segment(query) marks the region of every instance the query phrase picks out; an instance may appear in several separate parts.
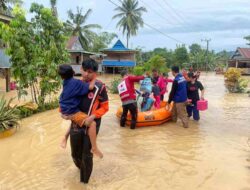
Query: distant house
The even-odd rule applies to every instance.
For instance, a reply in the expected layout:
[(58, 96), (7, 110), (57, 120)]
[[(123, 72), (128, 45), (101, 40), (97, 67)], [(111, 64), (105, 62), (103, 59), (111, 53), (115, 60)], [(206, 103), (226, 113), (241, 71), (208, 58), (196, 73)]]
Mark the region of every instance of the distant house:
[(69, 64), (71, 64), (75, 72), (75, 74), (80, 74), (80, 70), (82, 62), (87, 59), (90, 58), (96, 59), (99, 64), (98, 72), (102, 72), (102, 59), (104, 55), (96, 53), (85, 51), (80, 41), (78, 36), (72, 36), (68, 41), (66, 46), (67, 50), (70, 54), (70, 60)]
[(9, 14), (4, 12), (0, 12), (0, 22), (8, 23), (14, 18)]
[[(6, 91), (7, 93), (10, 89), (10, 69), (11, 65), (10, 58), (8, 55), (6, 55), (4, 51), (6, 47), (6, 43), (5, 45), (1, 39), (0, 40), (0, 77), (4, 77), (6, 81)], [(0, 12), (0, 22), (2, 22), (7, 24), (12, 20), (10, 19), (14, 18), (6, 13)]]
[(105, 49), (101, 50), (100, 51), (106, 55), (103, 61), (103, 67), (105, 72), (116, 72), (120, 69), (118, 68), (127, 68), (136, 66), (136, 60), (135, 58), (136, 50), (134, 50), (126, 48), (120, 40), (118, 40), (114, 45), (113, 47), (109, 49)]
[(233, 67), (242, 69), (242, 74), (250, 74), (250, 48), (237, 48), (236, 50), (228, 62), (228, 67)]

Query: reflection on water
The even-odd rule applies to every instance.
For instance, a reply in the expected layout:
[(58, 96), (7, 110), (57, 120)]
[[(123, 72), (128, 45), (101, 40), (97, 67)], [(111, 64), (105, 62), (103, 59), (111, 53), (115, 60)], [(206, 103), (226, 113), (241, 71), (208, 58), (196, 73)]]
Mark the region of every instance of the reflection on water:
[[(247, 141), (250, 136), (250, 129), (249, 125), (250, 119), (250, 99), (247, 95), (226, 93), (222, 76), (216, 76), (212, 74), (202, 74), (201, 80), (206, 88), (206, 97), (209, 101), (209, 110), (201, 113), (201, 121), (197, 123), (191, 120), (189, 129), (182, 128), (180, 123), (175, 124), (170, 122), (158, 127), (139, 128), (134, 131), (127, 128), (120, 128), (114, 114), (120, 103), (118, 95), (110, 95), (110, 111), (103, 119), (102, 125), (98, 139), (99, 144), (105, 155), (103, 160), (95, 160), (94, 169), (90, 184), (84, 185), (79, 183), (79, 172), (71, 160), (69, 146), (65, 151), (59, 148), (60, 139), (70, 123), (62, 120), (56, 110), (50, 111), (33, 116), (22, 121), (22, 128), (12, 137), (0, 140), (0, 153), (1, 157), (0, 166), (0, 189), (26, 190), (31, 189), (66, 189), (71, 190), (94, 189), (99, 190), (122, 189), (179, 189), (213, 189), (242, 190), (250, 189), (250, 148)], [(113, 76), (104, 76), (104, 80), (109, 83)]]

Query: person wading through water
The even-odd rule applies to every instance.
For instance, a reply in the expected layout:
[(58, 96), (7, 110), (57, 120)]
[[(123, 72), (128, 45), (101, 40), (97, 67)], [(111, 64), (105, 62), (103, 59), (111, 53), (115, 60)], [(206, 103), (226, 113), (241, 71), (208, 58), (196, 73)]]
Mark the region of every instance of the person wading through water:
[[(86, 131), (87, 127), (85, 126), (81, 127), (78, 125), (72, 122), (70, 132), (70, 137), (71, 153), (73, 160), (75, 164), (80, 170), (80, 181), (84, 183), (88, 183), (92, 172), (93, 166), (93, 155), (91, 152), (91, 144), (90, 139)], [(80, 111), (88, 115), (88, 118), (84, 121), (88, 123), (96, 122), (96, 130), (97, 135), (101, 124), (101, 119), (104, 114), (109, 110), (109, 106), (108, 97), (105, 85), (100, 81), (96, 80), (94, 89), (89, 91), (87, 95), (85, 95), (81, 98), (81, 102), (79, 106)], [(96, 61), (92, 59), (87, 60), (83, 61), (81, 71), (84, 79), (88, 82), (94, 80), (96, 77), (96, 73), (98, 70), (98, 65)]]

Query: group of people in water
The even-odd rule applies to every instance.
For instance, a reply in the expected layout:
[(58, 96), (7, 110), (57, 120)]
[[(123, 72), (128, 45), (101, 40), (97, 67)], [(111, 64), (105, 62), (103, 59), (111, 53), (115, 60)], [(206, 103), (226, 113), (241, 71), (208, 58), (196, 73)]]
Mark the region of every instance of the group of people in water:
[[(82, 76), (82, 80), (75, 79), (73, 69), (70, 65), (64, 64), (59, 66), (58, 73), (61, 77), (63, 81), (63, 88), (59, 101), (62, 118), (68, 120), (72, 121), (70, 126), (64, 136), (61, 142), (61, 147), (65, 149), (69, 135), (73, 161), (80, 170), (80, 182), (88, 183), (93, 167), (93, 154), (101, 159), (103, 155), (99, 149), (96, 142), (97, 135), (101, 124), (101, 118), (109, 109), (108, 94), (104, 83), (96, 79), (98, 68), (98, 64), (94, 59), (89, 59), (82, 62), (81, 72)], [(201, 89), (201, 98), (204, 99), (204, 90), (203, 86), (198, 80), (198, 75), (191, 72), (187, 74), (185, 78), (179, 71), (179, 67), (173, 65), (172, 73), (175, 78), (173, 80), (168, 78), (168, 73), (159, 74), (156, 69), (152, 70), (152, 78), (148, 72), (143, 76), (137, 76), (129, 75), (127, 71), (121, 71), (122, 80), (118, 87), (119, 94), (122, 102), (123, 111), (120, 122), (120, 126), (124, 127), (126, 122), (128, 110), (131, 114), (132, 119), (130, 128), (135, 130), (137, 121), (138, 107), (140, 111), (147, 111), (153, 108), (160, 109), (160, 102), (164, 100), (164, 96), (167, 91), (167, 86), (169, 82), (173, 83), (171, 91), (169, 96), (168, 103), (174, 102), (172, 113), (172, 119), (177, 122), (177, 116), (181, 119), (184, 127), (188, 127), (188, 117), (193, 116), (194, 120), (199, 120), (199, 112), (196, 107), (196, 102), (200, 99), (198, 90)], [(141, 82), (141, 87), (136, 97), (136, 90), (134, 86), (136, 82)], [(140, 102), (138, 97), (142, 98)]]
[[(172, 116), (172, 120), (176, 122), (178, 117), (180, 118), (185, 128), (188, 128), (188, 118), (192, 116), (194, 120), (198, 121), (200, 119), (199, 112), (197, 108), (197, 101), (200, 100), (199, 91), (200, 89), (201, 93), (201, 99), (204, 99), (204, 88), (202, 84), (198, 79), (200, 74), (198, 70), (195, 74), (191, 68), (188, 73), (185, 69), (180, 73), (178, 66), (173, 66), (171, 70), (174, 77), (173, 80), (168, 78), (168, 74), (166, 73), (159, 74), (159, 72), (155, 69), (152, 70), (152, 77), (147, 73), (143, 76), (137, 76), (129, 75), (126, 70), (121, 72), (122, 82), (118, 85), (118, 89), (119, 93), (122, 103), (123, 111), (120, 122), (120, 126), (124, 127), (126, 122), (128, 111), (130, 111), (131, 115), (131, 124), (130, 128), (135, 129), (137, 120), (138, 110), (142, 112), (160, 108), (160, 102), (164, 100), (164, 95), (168, 91), (167, 87), (169, 82), (173, 83), (171, 91), (169, 95), (168, 105), (173, 102)], [(136, 90), (134, 86), (136, 82), (140, 82), (141, 86), (140, 91)], [(138, 94), (138, 98), (136, 98), (136, 93)]]

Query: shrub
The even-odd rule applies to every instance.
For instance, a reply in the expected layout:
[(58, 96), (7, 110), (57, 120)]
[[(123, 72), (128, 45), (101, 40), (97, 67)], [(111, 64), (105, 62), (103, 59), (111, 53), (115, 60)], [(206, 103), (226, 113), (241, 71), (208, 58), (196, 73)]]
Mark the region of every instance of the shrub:
[(110, 89), (111, 93), (116, 94), (118, 94), (118, 86), (121, 81), (121, 79), (119, 78), (114, 78), (112, 82), (111, 80), (111, 85)]
[(144, 74), (145, 70), (142, 66), (137, 66), (133, 68), (133, 74), (139, 76)]
[(38, 105), (37, 109), (35, 109), (31, 107), (26, 107), (26, 105), (18, 107), (17, 108), (19, 112), (20, 118), (25, 118), (37, 113), (39, 113), (50, 110), (54, 109), (59, 107), (59, 101), (60, 100), (56, 99), (49, 102), (46, 102), (40, 105)]
[(229, 68), (225, 74), (224, 75), (225, 79), (225, 83), (226, 87), (229, 91), (229, 92), (238, 93), (242, 93), (246, 91), (248, 84), (249, 81), (247, 79), (241, 78), (241, 70), (236, 68)]
[(241, 70), (236, 68), (229, 68), (224, 75), (226, 81), (231, 82), (237, 82), (241, 76)]
[(1, 132), (13, 127), (17, 127), (19, 125), (18, 120), (19, 122), (19, 117), (18, 112), (16, 106), (15, 107), (11, 107), (10, 105), (13, 99), (11, 99), (8, 101), (6, 101), (4, 97), (1, 97), (0, 102), (0, 132)]
[(245, 92), (248, 86), (249, 81), (248, 80), (243, 78), (239, 78), (238, 80), (237, 87), (237, 92), (241, 93)]

